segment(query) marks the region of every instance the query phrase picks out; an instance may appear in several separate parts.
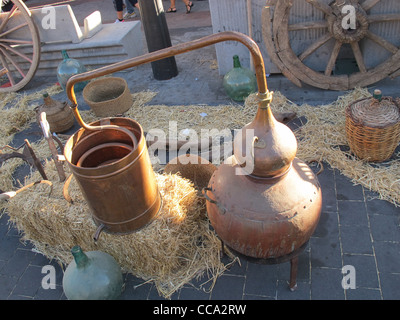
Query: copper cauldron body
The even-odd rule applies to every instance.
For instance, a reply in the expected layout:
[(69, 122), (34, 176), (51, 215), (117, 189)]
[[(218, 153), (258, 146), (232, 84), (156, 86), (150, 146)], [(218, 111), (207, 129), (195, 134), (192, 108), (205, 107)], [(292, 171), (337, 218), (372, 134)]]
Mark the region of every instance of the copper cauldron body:
[[(68, 164), (90, 208), (94, 222), (99, 226), (98, 233), (103, 227), (105, 232), (116, 233), (128, 233), (137, 230), (152, 221), (159, 211), (161, 204), (161, 200), (156, 182), (155, 175), (151, 165), (142, 127), (134, 120), (127, 118), (108, 118), (89, 124), (93, 126), (103, 126), (107, 129), (99, 130), (87, 130), (81, 127), (67, 142), (64, 149), (64, 154)], [(129, 130), (135, 136), (134, 142), (121, 128)]]
[(247, 257), (258, 259), (269, 259), (287, 256), (296, 251), (308, 241), (317, 226), (320, 216), (322, 199), (320, 186), (317, 179), (311, 169), (302, 161), (296, 158), (287, 172), (279, 177), (275, 178), (262, 178), (250, 175), (238, 174), (238, 170), (244, 170), (237, 164), (222, 164), (214, 173), (204, 194), (208, 200), (206, 204), (209, 218), (217, 234), (226, 245), (235, 251)]

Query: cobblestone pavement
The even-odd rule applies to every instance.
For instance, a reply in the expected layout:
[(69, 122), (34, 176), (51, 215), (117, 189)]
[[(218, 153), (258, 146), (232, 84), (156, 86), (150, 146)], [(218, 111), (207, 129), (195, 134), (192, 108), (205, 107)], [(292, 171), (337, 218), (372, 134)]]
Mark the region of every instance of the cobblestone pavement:
[[(183, 287), (172, 296), (172, 300), (349, 300), (357, 299), (380, 300), (400, 299), (400, 209), (385, 201), (376, 199), (377, 195), (359, 185), (355, 185), (338, 171), (324, 164), (325, 170), (318, 176), (323, 194), (323, 207), (320, 221), (305, 250), (299, 257), (297, 290), (293, 292), (288, 289), (290, 262), (272, 265), (256, 264), (241, 260), (241, 265), (235, 264), (220, 277), (210, 293), (197, 288), (204, 279)], [(66, 299), (62, 287), (63, 274), (59, 265), (36, 252), (30, 243), (23, 243), (16, 229), (8, 224), (8, 217), (5, 213), (0, 220), (0, 300), (34, 299), (41, 300), (53, 300)], [(169, 81), (158, 81), (153, 79), (150, 66), (142, 66), (117, 74), (127, 79), (132, 92), (148, 89), (159, 92), (151, 103), (173, 105), (208, 104), (215, 105), (232, 102), (224, 94), (221, 84), (221, 76), (210, 66), (215, 59), (215, 48), (209, 47), (195, 53), (187, 53), (176, 57), (179, 75)], [(212, 32), (211, 24), (196, 26), (192, 21), (207, 21), (204, 16), (208, 14), (208, 1), (194, 1), (193, 13), (185, 15), (181, 2), (177, 0), (178, 10), (174, 17), (178, 20), (171, 23), (170, 31), (173, 44), (201, 37)], [(317, 105), (331, 102), (344, 92), (325, 91), (309, 87), (297, 88), (281, 75), (273, 75), (268, 80), (268, 87), (274, 91), (280, 91), (294, 102), (300, 104), (306, 102)], [(120, 299), (125, 300), (162, 300), (153, 284), (146, 283), (130, 274), (125, 274), (125, 289)], [(56, 289), (43, 289), (41, 282), (44, 275), (41, 268), (46, 265), (54, 265), (57, 277)], [(342, 284), (342, 268), (347, 265), (354, 266), (356, 273), (356, 289), (343, 289)], [(399, 96), (400, 79), (383, 81), (376, 85), (388, 95)], [(47, 86), (57, 80), (36, 78), (23, 90), (28, 93)], [(32, 128), (15, 139), (32, 138), (38, 134), (38, 128)], [(65, 99), (64, 92), (54, 98)], [(196, 19), (196, 14), (203, 15), (202, 19)], [(77, 0), (76, 6), (85, 5)], [(80, 97), (77, 102), (84, 106)], [(164, 1), (164, 8), (169, 3)]]

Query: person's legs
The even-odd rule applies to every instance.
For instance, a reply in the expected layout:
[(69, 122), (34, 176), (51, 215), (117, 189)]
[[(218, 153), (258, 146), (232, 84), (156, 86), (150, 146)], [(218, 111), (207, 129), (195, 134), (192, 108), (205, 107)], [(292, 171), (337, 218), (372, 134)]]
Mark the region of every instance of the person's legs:
[(170, 7), (167, 11), (168, 13), (172, 12), (176, 12), (176, 7), (175, 0), (170, 0)]
[[(125, 2), (127, 10), (127, 13), (131, 14), (135, 11), (134, 10), (135, 1), (130, 0), (126, 0)], [(137, 1), (136, 2), (137, 4)]]
[(185, 3), (186, 9), (186, 13), (190, 13), (191, 11), (191, 7), (193, 7), (194, 3), (189, 0), (181, 0)]
[(123, 19), (123, 0), (115, 0), (115, 6), (117, 13), (117, 20), (116, 22), (124, 20)]
[(134, 8), (135, 6), (138, 7), (138, 3), (137, 0), (125, 0), (127, 11), (125, 15), (124, 14), (124, 19), (128, 19), (131, 18), (136, 17), (136, 14)]

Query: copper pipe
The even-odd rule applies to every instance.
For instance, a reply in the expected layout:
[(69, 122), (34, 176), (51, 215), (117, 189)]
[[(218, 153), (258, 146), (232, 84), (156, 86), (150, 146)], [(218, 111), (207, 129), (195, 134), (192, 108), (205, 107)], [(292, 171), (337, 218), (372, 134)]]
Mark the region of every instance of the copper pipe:
[(78, 122), (82, 127), (88, 130), (97, 130), (105, 128), (88, 126), (81, 118), (77, 109), (77, 100), (73, 88), (76, 83), (88, 80), (147, 63), (159, 60), (215, 44), (220, 42), (229, 41), (236, 41), (241, 43), (249, 49), (254, 66), (258, 87), (258, 95), (260, 102), (260, 106), (266, 104), (268, 95), (268, 91), (264, 63), (262, 55), (257, 44), (248, 36), (239, 32), (228, 31), (210, 35), (188, 42), (179, 44), (160, 50), (145, 54), (141, 56), (132, 58), (90, 71), (75, 75), (69, 79), (66, 85), (66, 92), (69, 98), (72, 103), (71, 107)]

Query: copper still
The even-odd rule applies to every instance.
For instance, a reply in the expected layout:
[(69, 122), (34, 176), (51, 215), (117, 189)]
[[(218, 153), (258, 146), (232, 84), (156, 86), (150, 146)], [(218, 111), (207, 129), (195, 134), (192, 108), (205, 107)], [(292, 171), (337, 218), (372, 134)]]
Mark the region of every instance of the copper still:
[(316, 227), (320, 216), (322, 199), (320, 186), (316, 177), (309, 167), (302, 161), (296, 158), (297, 144), (294, 134), (287, 126), (276, 121), (270, 109), (272, 94), (267, 87), (265, 69), (262, 55), (256, 43), (249, 37), (241, 33), (228, 31), (215, 34), (153, 52), (108, 66), (71, 77), (67, 84), (67, 91), (75, 116), (84, 129), (89, 131), (104, 130), (108, 126), (88, 125), (80, 119), (73, 87), (75, 83), (87, 80), (146, 63), (162, 59), (225, 41), (236, 41), (242, 43), (249, 49), (254, 66), (258, 88), (258, 109), (253, 121), (244, 127), (241, 134), (236, 135), (234, 142), (234, 150), (231, 163), (222, 163), (213, 174), (203, 193), (207, 201), (207, 212), (212, 225), (222, 242), (237, 253), (251, 259), (277, 263), (290, 260), (292, 266), (290, 282), (290, 289), (296, 288), (297, 256), (306, 245)]
[(107, 118), (91, 123), (89, 126), (102, 127), (102, 130), (88, 130), (82, 128), (69, 138), (64, 149), (65, 158), (92, 212), (92, 217), (98, 228), (94, 237), (96, 241), (102, 230), (111, 233), (125, 234), (140, 229), (155, 218), (161, 206), (161, 198), (159, 194), (155, 176), (151, 165), (143, 130), (139, 123), (130, 118)]

